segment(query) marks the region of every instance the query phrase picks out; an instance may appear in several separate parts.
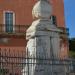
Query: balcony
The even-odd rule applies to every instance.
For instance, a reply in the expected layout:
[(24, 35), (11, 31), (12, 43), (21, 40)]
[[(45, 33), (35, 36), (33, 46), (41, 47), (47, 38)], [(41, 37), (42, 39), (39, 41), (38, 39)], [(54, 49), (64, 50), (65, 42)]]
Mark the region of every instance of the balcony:
[(61, 34), (64, 34), (69, 35), (69, 29), (67, 28), (61, 27), (57, 27), (62, 30)]
[[(0, 24), (0, 37), (10, 37), (14, 36), (25, 37), (26, 35), (26, 31), (29, 26), (30, 25), (13, 25), (13, 28), (12, 26), (12, 25), (11, 25), (7, 27), (4, 26), (6, 25)], [(64, 35), (69, 35), (69, 29), (67, 28), (61, 27), (57, 27), (62, 30), (62, 31), (64, 31), (59, 34), (63, 35), (66, 34)]]
[(61, 27), (57, 27), (63, 31), (60, 33), (60, 37), (67, 38), (68, 38), (69, 34), (69, 29), (67, 28)]
[(7, 27), (4, 26), (6, 25), (0, 24), (0, 37), (6, 37), (17, 36), (22, 37), (20, 36), (25, 36), (26, 35), (26, 31), (29, 26), (30, 25), (13, 25), (13, 28), (12, 26), (12, 25), (11, 25)]

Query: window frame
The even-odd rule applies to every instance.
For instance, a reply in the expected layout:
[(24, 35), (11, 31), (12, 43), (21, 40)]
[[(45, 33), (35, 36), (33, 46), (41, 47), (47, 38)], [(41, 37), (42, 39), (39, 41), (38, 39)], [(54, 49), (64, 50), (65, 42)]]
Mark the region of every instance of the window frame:
[(15, 29), (14, 24), (15, 26), (15, 15), (14, 11), (3, 11), (3, 21), (4, 27), (3, 28), (4, 32), (6, 32), (5, 23), (5, 17), (6, 13), (13, 13), (13, 33)]

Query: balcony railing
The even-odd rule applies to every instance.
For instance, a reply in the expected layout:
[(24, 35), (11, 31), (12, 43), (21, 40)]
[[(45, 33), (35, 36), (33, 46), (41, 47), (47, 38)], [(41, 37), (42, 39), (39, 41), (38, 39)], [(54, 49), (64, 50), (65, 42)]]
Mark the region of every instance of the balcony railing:
[(61, 34), (65, 34), (69, 35), (69, 28), (61, 27), (57, 27), (62, 30)]
[(30, 25), (12, 25), (14, 26), (11, 25), (6, 27), (5, 25), (1, 24), (0, 25), (0, 34), (24, 34), (25, 36), (26, 31), (29, 26)]
[[(13, 25), (8, 26), (1, 24), (0, 25), (0, 35), (5, 35), (3, 36), (8, 35), (25, 35), (26, 33), (27, 28), (28, 30), (29, 25), (15, 25), (11, 26)], [(69, 29), (67, 28), (61, 27), (57, 27), (63, 31), (62, 33), (61, 31), (61, 34), (65, 34), (69, 35)]]

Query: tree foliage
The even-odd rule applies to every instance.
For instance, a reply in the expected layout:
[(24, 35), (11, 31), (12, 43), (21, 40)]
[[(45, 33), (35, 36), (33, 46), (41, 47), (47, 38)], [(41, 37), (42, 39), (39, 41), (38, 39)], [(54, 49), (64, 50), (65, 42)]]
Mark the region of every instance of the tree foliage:
[(75, 38), (71, 38), (73, 39), (69, 39), (69, 48), (71, 51), (75, 51)]
[(70, 40), (69, 38), (69, 48), (70, 52), (69, 50), (69, 56), (73, 58), (75, 58), (75, 38), (71, 38)]

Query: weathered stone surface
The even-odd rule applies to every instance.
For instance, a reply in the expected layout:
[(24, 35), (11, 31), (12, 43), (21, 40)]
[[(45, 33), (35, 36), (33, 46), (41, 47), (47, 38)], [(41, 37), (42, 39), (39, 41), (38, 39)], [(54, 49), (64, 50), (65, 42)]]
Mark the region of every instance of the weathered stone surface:
[[(42, 14), (41, 16), (42, 18), (39, 19), (35, 21), (34, 20), (32, 24), (27, 30), (26, 34), (26, 38), (28, 41), (27, 46), (26, 50), (27, 48), (28, 56), (30, 58), (36, 58), (43, 59), (43, 60), (31, 59), (29, 59), (25, 62), (33, 63), (28, 66), (25, 67), (25, 71), (28, 71), (28, 73), (24, 74), (27, 75), (28, 75), (29, 72), (29, 74), (30, 75), (55, 75), (56, 72), (60, 72), (60, 68), (63, 73), (64, 73), (62, 68), (61, 66), (49, 65), (47, 65), (49, 63), (49, 60), (48, 62), (46, 61), (44, 59), (57, 59), (59, 58), (60, 48), (60, 42), (59, 33), (62, 32), (61, 30), (56, 27), (56, 26), (51, 24), (51, 22), (47, 17), (43, 17), (43, 16)], [(41, 14), (45, 13), (45, 10), (43, 13), (43, 9), (42, 12), (41, 10), (37, 10), (37, 14), (41, 12), (42, 13)], [(43, 65), (45, 62), (47, 64), (45, 65)], [(58, 74), (63, 75), (65, 74), (60, 74), (60, 73)], [(52, 63), (54, 63), (53, 61)], [(36, 64), (32, 64), (34, 63)], [(40, 62), (41, 64), (39, 64)], [(49, 17), (49, 14), (48, 15)]]
[(32, 11), (32, 15), (37, 18), (49, 18), (51, 14), (52, 10), (51, 6), (48, 1), (44, 0), (41, 0), (37, 2), (34, 6)]

